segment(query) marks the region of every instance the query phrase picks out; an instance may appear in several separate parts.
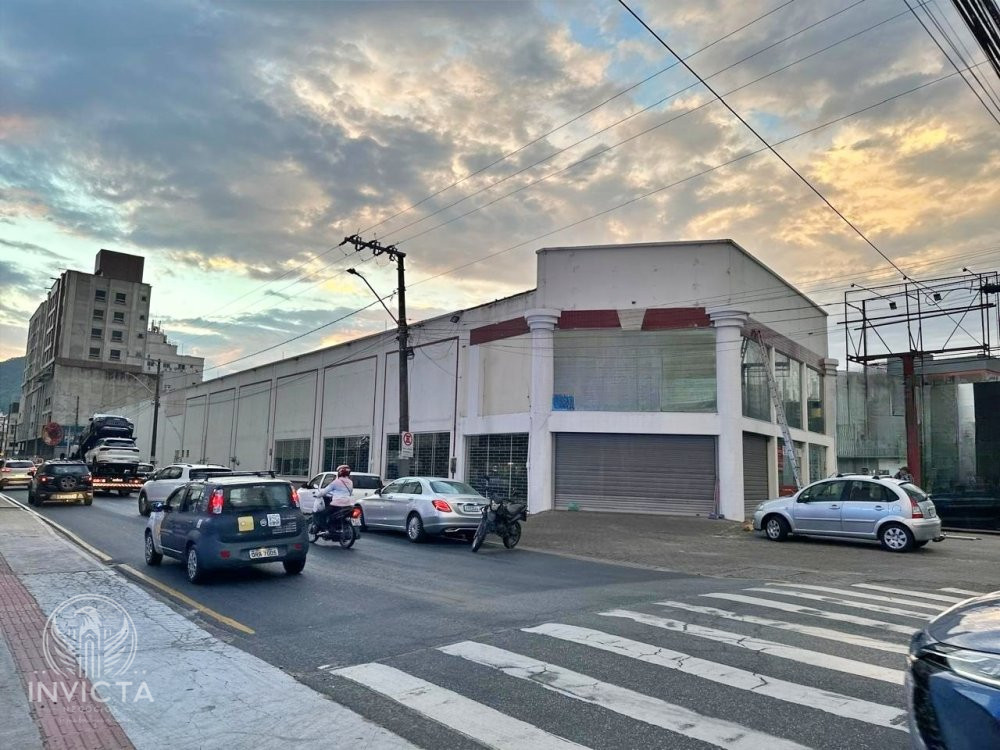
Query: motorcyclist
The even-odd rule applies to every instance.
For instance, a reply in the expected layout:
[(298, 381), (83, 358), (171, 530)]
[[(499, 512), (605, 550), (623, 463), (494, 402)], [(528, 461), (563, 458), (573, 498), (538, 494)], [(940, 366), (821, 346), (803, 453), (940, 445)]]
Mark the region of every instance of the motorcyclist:
[(314, 513), (316, 523), (319, 528), (327, 528), (331, 517), (333, 513), (332, 508), (342, 508), (352, 505), (351, 498), (354, 484), (350, 478), (351, 468), (347, 465), (339, 465), (337, 469), (337, 477), (327, 485), (321, 495), (324, 507)]

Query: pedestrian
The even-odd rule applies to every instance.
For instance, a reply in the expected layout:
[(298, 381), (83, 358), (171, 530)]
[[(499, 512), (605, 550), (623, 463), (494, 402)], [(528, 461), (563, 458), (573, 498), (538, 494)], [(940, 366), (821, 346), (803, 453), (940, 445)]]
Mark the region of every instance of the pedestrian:
[(902, 466), (894, 476), (895, 479), (909, 482), (913, 482), (913, 478), (908, 467), (909, 466)]

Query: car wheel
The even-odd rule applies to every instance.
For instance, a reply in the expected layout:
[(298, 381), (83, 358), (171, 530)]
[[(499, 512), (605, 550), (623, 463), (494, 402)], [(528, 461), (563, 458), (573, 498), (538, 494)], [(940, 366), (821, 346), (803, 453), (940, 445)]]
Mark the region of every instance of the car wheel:
[(205, 573), (202, 569), (197, 551), (194, 545), (188, 547), (185, 560), (186, 564), (186, 572), (188, 580), (192, 583), (197, 584), (203, 582), (205, 577)]
[(418, 543), (424, 541), (426, 537), (426, 533), (424, 527), (421, 517), (417, 513), (413, 513), (407, 520), (406, 529), (407, 536), (411, 542)]
[(894, 523), (883, 526), (879, 533), (879, 540), (883, 548), (892, 552), (906, 552), (913, 548), (915, 540), (911, 531), (903, 525)]
[(156, 551), (152, 538), (152, 533), (147, 531), (145, 535), (144, 551), (146, 564), (150, 566), (158, 566), (162, 561), (162, 554)]
[(300, 560), (289, 560), (283, 561), (283, 567), (287, 575), (297, 575), (303, 572), (307, 560), (302, 559)]
[(30, 486), (28, 492), (27, 497), (27, 501), (28, 505), (34, 505), (35, 503), (35, 497), (30, 488)]
[(91, 495), (86, 497), (85, 497), (83, 501), (83, 505), (87, 506), (91, 506), (93, 502), (93, 496)]
[(767, 538), (773, 541), (782, 541), (786, 539), (790, 530), (788, 522), (782, 517), (778, 515), (771, 515), (764, 519), (764, 528)]
[(138, 506), (139, 514), (146, 517), (150, 515), (151, 511), (147, 496), (144, 493), (140, 492), (138, 499)]

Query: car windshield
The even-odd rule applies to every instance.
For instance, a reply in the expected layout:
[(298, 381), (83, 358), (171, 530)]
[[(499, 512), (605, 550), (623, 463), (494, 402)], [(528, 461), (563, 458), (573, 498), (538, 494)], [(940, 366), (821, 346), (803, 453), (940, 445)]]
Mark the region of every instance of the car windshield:
[(80, 475), (88, 473), (90, 472), (84, 464), (67, 464), (65, 465), (52, 465), (48, 467), (48, 473), (52, 475)]
[(248, 510), (274, 510), (292, 507), (292, 501), (291, 486), (286, 483), (268, 483), (264, 484), (244, 485), (222, 488), (225, 502), (224, 508), (236, 512)]
[(355, 489), (370, 490), (378, 489), (381, 485), (378, 477), (369, 475), (352, 475), (351, 478)]
[(430, 482), (432, 491), (436, 493), (448, 495), (479, 495), (479, 493), (466, 483), (453, 480), (439, 480)]
[(192, 469), (189, 474), (191, 480), (203, 479), (208, 477), (231, 473), (233, 470), (225, 467)]
[(25, 468), (30, 468), (34, 467), (34, 463), (30, 461), (9, 461), (5, 464), (7, 468), (16, 468), (20, 469)]
[(930, 499), (928, 494), (916, 485), (908, 482), (904, 482), (900, 486), (907, 494), (912, 499), (917, 502), (922, 502)]

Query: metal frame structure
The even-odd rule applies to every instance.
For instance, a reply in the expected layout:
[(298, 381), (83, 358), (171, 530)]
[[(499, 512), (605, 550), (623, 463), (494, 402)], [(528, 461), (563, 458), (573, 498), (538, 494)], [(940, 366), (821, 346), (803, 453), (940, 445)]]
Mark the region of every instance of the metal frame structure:
[[(895, 358), (901, 360), (903, 369), (908, 467), (916, 482), (920, 482), (922, 461), (916, 398), (916, 360), (929, 356), (967, 355), (977, 353), (987, 358), (1000, 350), (1000, 271), (976, 272), (964, 268), (962, 275), (935, 278), (924, 281), (906, 277), (902, 281), (869, 288), (855, 283), (844, 294), (844, 314), (846, 361), (865, 366)], [(925, 320), (947, 318), (955, 325), (940, 345), (929, 344), (925, 339)], [(887, 338), (901, 329), (905, 330), (905, 348), (891, 345)], [(964, 339), (951, 344), (959, 332), (964, 333)], [(961, 298), (962, 304), (948, 301)]]

